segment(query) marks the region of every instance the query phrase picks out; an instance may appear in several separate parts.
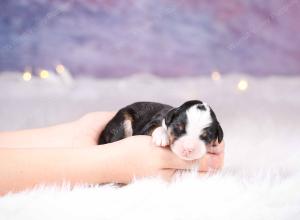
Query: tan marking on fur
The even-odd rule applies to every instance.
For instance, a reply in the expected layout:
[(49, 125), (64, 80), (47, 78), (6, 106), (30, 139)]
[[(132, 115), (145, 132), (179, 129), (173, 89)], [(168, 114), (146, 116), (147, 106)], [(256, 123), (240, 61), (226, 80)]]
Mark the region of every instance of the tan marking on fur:
[(172, 131), (170, 130), (172, 129), (168, 129), (167, 131), (169, 139), (169, 141), (170, 145), (174, 143), (174, 140), (175, 138)]
[(160, 127), (158, 126), (156, 127), (155, 127), (149, 130), (146, 135), (152, 136), (152, 134), (157, 127)]
[(127, 113), (125, 113), (124, 116), (125, 119), (123, 123), (124, 129), (125, 138), (126, 137), (128, 137), (132, 136), (133, 132), (132, 127), (132, 122), (133, 120), (131, 116)]

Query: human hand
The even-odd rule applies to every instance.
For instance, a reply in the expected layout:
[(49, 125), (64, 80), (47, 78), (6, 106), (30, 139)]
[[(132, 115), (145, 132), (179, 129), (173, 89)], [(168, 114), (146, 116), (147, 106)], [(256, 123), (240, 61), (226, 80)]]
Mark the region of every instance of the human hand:
[(211, 146), (211, 145), (207, 147), (207, 153), (200, 161), (200, 163), (199, 172), (216, 171), (222, 169), (224, 165), (224, 147), (225, 145), (224, 140), (220, 143), (217, 142), (217, 140), (214, 144), (214, 146)]
[(133, 180), (133, 179), (148, 176), (160, 176), (166, 180), (170, 180), (177, 169), (178, 170), (186, 170), (196, 167), (194, 166), (200, 163), (199, 172), (204, 173), (211, 169), (214, 170), (220, 169), (223, 165), (223, 160), (224, 154), (223, 152), (224, 144), (222, 143), (214, 148), (218, 147), (219, 152), (209, 153), (199, 160), (189, 161), (181, 159), (168, 149), (155, 146), (152, 142), (150, 136), (134, 136), (112, 143), (100, 146), (103, 148), (107, 148), (107, 152), (112, 154), (110, 156), (111, 160), (109, 168), (110, 169), (109, 173), (111, 174), (112, 182), (127, 183)]
[(68, 137), (71, 137), (70, 142), (71, 140), (73, 148), (74, 147), (93, 146), (98, 144), (98, 140), (99, 136), (104, 129), (107, 123), (114, 117), (115, 113), (116, 112), (92, 112), (83, 116), (79, 119), (71, 123), (70, 131), (72, 135)]
[[(173, 153), (170, 150), (161, 148), (153, 145), (151, 141), (149, 142), (151, 138), (147, 136), (130, 137), (119, 141), (115, 150), (119, 151), (119, 155), (124, 154), (120, 161), (122, 162), (125, 160), (131, 161), (126, 165), (127, 169), (121, 169), (120, 171), (127, 171), (136, 169), (136, 177), (150, 174), (151, 175), (157, 174), (161, 176), (165, 179), (170, 179), (176, 170), (177, 169), (190, 169), (192, 165), (198, 162), (199, 164), (199, 173), (205, 173), (208, 171), (215, 171), (221, 169), (224, 164), (224, 140), (220, 144), (215, 141), (214, 146), (208, 146), (206, 155), (197, 161), (188, 162), (179, 158)], [(111, 119), (115, 114), (114, 112), (93, 112), (85, 115), (75, 122), (76, 136), (73, 146), (92, 146), (96, 145), (100, 134)], [(128, 167), (129, 164), (133, 165), (135, 162), (137, 166)], [(126, 177), (123, 174), (118, 178)], [(127, 180), (131, 178), (127, 176)], [(149, 163), (145, 163), (147, 160)], [(153, 154), (156, 155), (149, 156)]]
[(140, 136), (134, 136), (123, 139), (119, 141), (99, 146), (104, 149), (106, 148), (108, 154), (110, 159), (110, 163), (106, 166), (111, 169), (109, 172), (111, 176), (111, 181), (119, 183), (127, 183), (131, 182), (135, 178), (139, 178), (149, 176), (155, 176), (159, 175), (164, 179), (169, 180), (177, 169), (190, 169), (198, 163), (198, 161), (189, 161), (183, 160), (178, 157), (172, 152), (168, 149), (160, 147), (154, 145), (150, 136), (142, 135)]
[[(154, 145), (153, 144), (150, 136), (133, 136), (106, 146), (113, 149), (115, 155), (110, 158), (117, 160), (117, 170), (113, 171), (116, 180), (123, 183), (128, 182), (134, 177), (138, 177), (155, 175), (159, 175), (165, 179), (170, 179), (177, 169), (190, 169), (195, 163), (199, 163), (199, 173), (206, 173), (207, 171), (218, 170), (223, 167), (224, 159), (224, 142), (218, 143), (214, 143), (215, 147), (208, 146), (208, 152), (204, 157), (197, 161), (185, 161), (179, 158), (172, 152), (168, 149), (161, 148)], [(103, 130), (108, 122), (116, 114), (113, 112), (92, 112), (94, 113), (89, 113), (82, 117), (74, 123), (75, 137), (73, 146), (93, 146), (97, 144), (99, 135)]]

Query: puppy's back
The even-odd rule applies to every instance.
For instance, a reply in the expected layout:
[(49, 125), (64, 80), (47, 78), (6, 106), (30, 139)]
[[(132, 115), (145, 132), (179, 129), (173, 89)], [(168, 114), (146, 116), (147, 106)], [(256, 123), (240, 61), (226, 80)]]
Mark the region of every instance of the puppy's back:
[(113, 118), (107, 125), (101, 134), (99, 138), (98, 144), (104, 144), (114, 142), (133, 135), (151, 135), (151, 131), (157, 127), (158, 127), (166, 113), (172, 108), (171, 106), (159, 103), (151, 102), (137, 102), (120, 109), (117, 113)]

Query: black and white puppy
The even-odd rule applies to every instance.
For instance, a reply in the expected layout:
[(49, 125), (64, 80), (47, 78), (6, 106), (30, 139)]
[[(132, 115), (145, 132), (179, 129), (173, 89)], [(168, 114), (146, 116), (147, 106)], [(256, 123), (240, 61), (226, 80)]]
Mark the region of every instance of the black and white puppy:
[(187, 160), (191, 160), (198, 159), (205, 155), (207, 151), (207, 147), (214, 147), (216, 140), (219, 144), (223, 138), (223, 131), (212, 109), (204, 102), (196, 100), (192, 100), (184, 103), (180, 107), (176, 108), (165, 104), (150, 102), (138, 102), (127, 106), (118, 111), (114, 118), (109, 122), (100, 136), (98, 143), (103, 144), (114, 142), (133, 135), (151, 135), (154, 143), (159, 146), (169, 146), (174, 153), (181, 158)]

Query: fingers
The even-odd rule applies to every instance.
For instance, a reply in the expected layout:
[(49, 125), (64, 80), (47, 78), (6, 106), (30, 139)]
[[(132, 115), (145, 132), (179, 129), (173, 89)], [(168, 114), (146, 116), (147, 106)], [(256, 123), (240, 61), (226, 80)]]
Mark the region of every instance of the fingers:
[(200, 159), (199, 166), (199, 171), (204, 172), (206, 172), (212, 170), (218, 170), (222, 168), (224, 164), (224, 152), (223, 152), (219, 154), (209, 154), (211, 153), (206, 154), (203, 158)]
[(97, 117), (99, 122), (100, 122), (99, 124), (100, 128), (99, 126), (98, 131), (100, 134), (104, 129), (108, 122), (115, 116), (115, 112), (96, 112), (95, 115)]
[(199, 171), (204, 172), (206, 172), (210, 170), (218, 170), (222, 168), (224, 164), (224, 152), (217, 154), (211, 154), (209, 153), (205, 155), (205, 156), (198, 160), (191, 160), (193, 161), (184, 160), (180, 158), (168, 149), (163, 149), (161, 150), (165, 150), (164, 154), (162, 158), (163, 162), (163, 168), (176, 169), (193, 169), (198, 166), (199, 167)]
[(85, 115), (80, 119), (82, 126), (82, 127), (91, 129), (95, 134), (99, 135), (105, 127), (108, 122), (114, 117), (115, 113), (116, 112), (92, 112)]
[(206, 175), (208, 171), (216, 171), (222, 168), (223, 167), (224, 159), (224, 153), (218, 154), (207, 154), (202, 158), (198, 160), (189, 161), (181, 159), (173, 153), (169, 151), (171, 155), (167, 154), (166, 154), (164, 159), (166, 159), (169, 161), (165, 161), (165, 166), (166, 164), (168, 168), (161, 169), (159, 172), (159, 176), (160, 176), (166, 181), (170, 182), (176, 170), (193, 170), (198, 168), (198, 173), (201, 177), (202, 176)]

